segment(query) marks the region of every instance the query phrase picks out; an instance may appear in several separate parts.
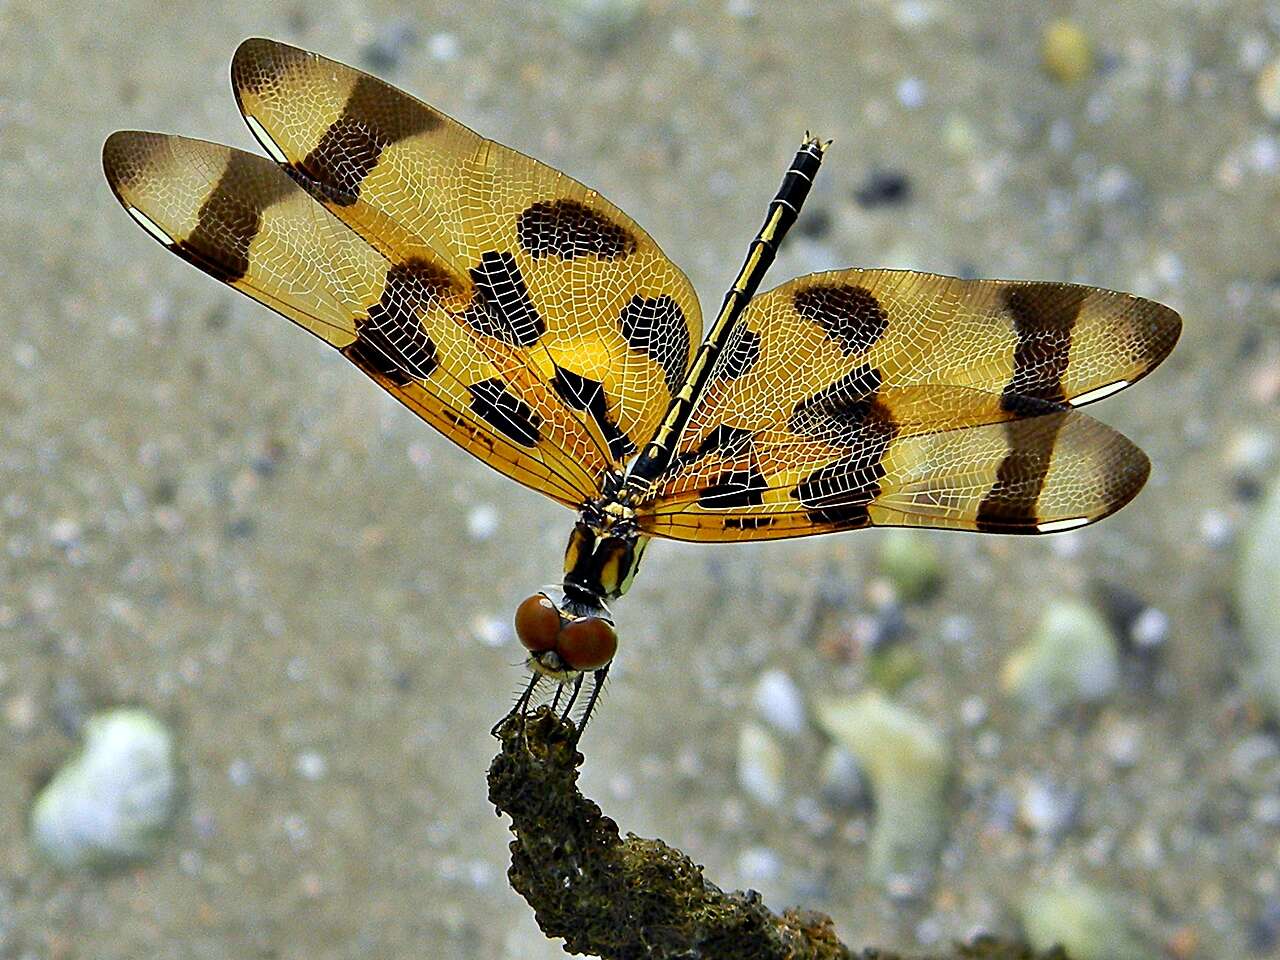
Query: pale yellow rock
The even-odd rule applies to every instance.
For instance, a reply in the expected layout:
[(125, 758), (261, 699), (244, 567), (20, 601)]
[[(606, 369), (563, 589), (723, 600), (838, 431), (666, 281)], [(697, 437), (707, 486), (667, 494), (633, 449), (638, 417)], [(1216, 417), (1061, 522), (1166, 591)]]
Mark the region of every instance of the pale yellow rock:
[(1266, 116), (1273, 121), (1280, 121), (1280, 57), (1271, 61), (1259, 71), (1255, 84), (1255, 95), (1259, 105)]
[(1068, 85), (1075, 84), (1086, 78), (1094, 71), (1094, 56), (1091, 42), (1083, 29), (1070, 20), (1056, 20), (1049, 24), (1043, 33), (1041, 49), (1043, 67), (1047, 74), (1057, 82)]
[(1024, 930), (1031, 945), (1038, 951), (1047, 951), (1059, 945), (1065, 948), (1069, 956), (1078, 960), (1157, 960), (1157, 954), (1129, 924), (1119, 898), (1081, 883), (1064, 883), (1035, 888), (1024, 899), (1021, 912)]
[(1251, 656), (1251, 666), (1244, 676), (1247, 683), (1273, 718), (1280, 719), (1280, 481), (1275, 483), (1249, 522), (1242, 540), (1236, 575), (1236, 591), (1244, 643)]
[(918, 896), (927, 887), (946, 830), (945, 797), (951, 766), (950, 750), (944, 738), (922, 717), (875, 691), (854, 696), (829, 700), (817, 705), (817, 722), (830, 737), (850, 751), (868, 777), (875, 800), (875, 816), (870, 843), (870, 869), (873, 876), (893, 893)]

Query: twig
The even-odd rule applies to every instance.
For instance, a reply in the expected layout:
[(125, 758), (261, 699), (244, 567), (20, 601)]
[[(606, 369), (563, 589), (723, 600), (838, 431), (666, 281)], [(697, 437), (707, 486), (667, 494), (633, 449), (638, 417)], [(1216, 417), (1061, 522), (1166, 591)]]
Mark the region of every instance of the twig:
[[(489, 799), (512, 820), (510, 883), (533, 908), (541, 930), (550, 938), (562, 938), (567, 953), (596, 955), (606, 960), (897, 960), (897, 955), (872, 949), (856, 954), (837, 939), (831, 919), (820, 912), (793, 909), (774, 915), (754, 891), (726, 893), (702, 876), (702, 869), (681, 852), (660, 841), (620, 835), (616, 824), (577, 790), (578, 768), (584, 759), (576, 749), (576, 729), (544, 707), (527, 716), (512, 715), (494, 730), (503, 747), (488, 771)], [(1037, 955), (1025, 946), (986, 939), (972, 945), (958, 945), (947, 958), (960, 960), (1068, 960), (1060, 949)]]

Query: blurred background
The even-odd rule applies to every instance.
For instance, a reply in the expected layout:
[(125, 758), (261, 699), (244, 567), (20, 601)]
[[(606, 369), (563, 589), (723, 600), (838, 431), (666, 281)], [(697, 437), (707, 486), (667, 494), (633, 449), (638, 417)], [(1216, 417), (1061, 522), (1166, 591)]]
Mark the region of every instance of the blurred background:
[(723, 888), (756, 887), (776, 910), (795, 903), (830, 913), (847, 943), (922, 951), (983, 932), (1069, 942), (1080, 957), (1268, 957), (1280, 944), (1280, 589), (1280, 422), (1280, 3), (1222, 0), (1099, 3), (911, 0), (608, 0), (97, 5), (19, 2), (0, 4), (0, 329), (0, 958), (560, 957), (506, 881), (508, 831), (485, 798), (490, 729), (523, 679), (509, 618), (518, 600), (557, 578), (571, 515), (464, 456), (305, 333), (165, 253), (119, 209), (100, 174), (100, 143), (117, 127), (181, 132), (255, 149), (227, 86), (229, 57), (244, 36), (272, 36), (374, 71), (468, 124), (592, 184), (636, 218), (690, 275), (708, 311), (718, 304), (805, 129), (835, 139), (805, 212), (766, 283), (846, 264), (1084, 282), (1161, 299), (1185, 315), (1183, 341), (1153, 377), (1096, 410), (1152, 456), (1152, 481), (1136, 501), (1104, 524), (1041, 540), (871, 531), (760, 546), (655, 545), (618, 613), (622, 651), (584, 745), (583, 787), (622, 827), (681, 847)]

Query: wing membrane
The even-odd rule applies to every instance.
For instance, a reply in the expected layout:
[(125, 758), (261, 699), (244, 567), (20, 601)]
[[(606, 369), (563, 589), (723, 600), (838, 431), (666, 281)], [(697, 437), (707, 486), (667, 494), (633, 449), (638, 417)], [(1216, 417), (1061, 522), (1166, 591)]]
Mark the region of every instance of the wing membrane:
[(616, 469), (649, 437), (679, 384), (701, 331), (699, 307), (690, 283), (641, 228), (600, 195), (550, 167), (478, 135), (429, 106), (358, 70), (280, 43), (257, 39), (244, 42), (233, 59), (232, 78), (238, 102), (250, 127), (277, 161), (308, 191), (377, 249), (394, 258), (430, 251), (458, 274), (473, 279), (477, 299), (460, 321), (506, 344), (508, 366), (549, 382)]
[(527, 377), (497, 341), (481, 346), (483, 338), (456, 320), (474, 299), (473, 282), (424, 248), (393, 262), (342, 224), (269, 160), (220, 145), (161, 134), (120, 132), (108, 139), (102, 156), (108, 181), (127, 211), (162, 243), (209, 274), (274, 309), (333, 346), (407, 406), (469, 452), (514, 479), (573, 507), (598, 492), (595, 473), (589, 471), (592, 450), (546, 382)]
[(1117, 391), (1145, 375), (1171, 351), (1181, 325), (1176, 313), (1158, 304), (1122, 294), (1067, 284), (967, 280), (901, 271), (848, 270), (799, 278), (753, 300), (718, 359), (707, 391), (680, 439), (679, 453), (641, 511), (641, 528), (656, 535), (695, 540), (757, 539), (803, 535), (876, 524), (936, 526), (985, 531), (1039, 533), (1092, 522), (1122, 507), (1140, 489), (1149, 469), (1145, 456), (1123, 437), (1071, 408)]

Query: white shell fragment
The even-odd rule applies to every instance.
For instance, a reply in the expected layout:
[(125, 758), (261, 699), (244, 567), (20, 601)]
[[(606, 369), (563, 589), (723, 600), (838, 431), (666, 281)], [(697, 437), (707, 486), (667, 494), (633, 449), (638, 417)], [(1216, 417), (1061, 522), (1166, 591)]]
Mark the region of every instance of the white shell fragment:
[(832, 699), (816, 706), (817, 721), (832, 739), (849, 751), (870, 780), (876, 810), (869, 851), (871, 872), (892, 896), (918, 896), (929, 884), (946, 828), (946, 790), (951, 764), (950, 751), (943, 736), (925, 719), (874, 691), (849, 698)]
[(154, 853), (174, 819), (178, 795), (178, 782), (171, 734), (161, 722), (143, 709), (118, 709), (91, 717), (85, 727), (85, 743), (80, 753), (61, 768), (36, 799), (31, 816), (31, 833), (34, 844), (47, 859), (66, 869), (89, 867), (104, 869), (149, 857)]
[(777, 731), (792, 736), (800, 735), (807, 729), (808, 720), (802, 692), (794, 680), (784, 670), (770, 669), (760, 675), (753, 692), (753, 704), (760, 719)]
[(763, 727), (753, 723), (743, 724), (739, 732), (737, 769), (739, 785), (745, 793), (764, 806), (777, 806), (785, 798), (785, 759), (781, 747)]
[(1241, 546), (1235, 585), (1244, 642), (1252, 658), (1247, 677), (1253, 691), (1272, 718), (1280, 718), (1280, 630), (1277, 626), (1280, 615), (1280, 483), (1276, 483), (1251, 521)]

